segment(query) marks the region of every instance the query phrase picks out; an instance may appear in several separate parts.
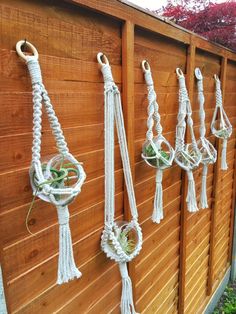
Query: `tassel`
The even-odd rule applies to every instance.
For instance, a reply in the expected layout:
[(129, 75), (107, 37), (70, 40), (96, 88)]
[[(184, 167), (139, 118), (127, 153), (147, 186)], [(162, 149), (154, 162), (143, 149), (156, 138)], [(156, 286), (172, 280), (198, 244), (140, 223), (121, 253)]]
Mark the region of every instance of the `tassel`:
[(70, 229), (69, 224), (69, 212), (67, 206), (58, 206), (57, 209), (59, 225), (59, 248), (58, 269), (58, 273), (57, 284), (65, 283), (75, 278), (80, 278), (82, 275), (80, 271), (77, 268), (75, 264), (72, 247), (72, 242)]
[(224, 138), (222, 147), (221, 162), (221, 168), (222, 170), (226, 170), (228, 169), (227, 162), (227, 156), (226, 158), (227, 152), (227, 140), (225, 139)]
[(121, 314), (138, 314), (135, 310), (133, 301), (132, 284), (131, 280), (128, 274), (127, 265), (125, 262), (121, 262), (123, 263), (119, 263), (119, 267), (122, 279), (122, 292), (120, 308), (121, 306)]
[(157, 169), (156, 174), (156, 190), (154, 200), (154, 208), (152, 216), (152, 221), (155, 223), (160, 223), (164, 216), (163, 215), (163, 201), (162, 184), (163, 172), (161, 169)]
[(200, 206), (202, 209), (207, 208), (208, 208), (207, 195), (206, 187), (207, 179), (208, 166), (206, 165), (203, 166), (202, 179), (201, 191), (200, 200)]
[(193, 175), (192, 171), (187, 171), (188, 179), (188, 191), (186, 201), (187, 201), (188, 209), (189, 212), (194, 212), (198, 211), (197, 203), (196, 199), (195, 184)]

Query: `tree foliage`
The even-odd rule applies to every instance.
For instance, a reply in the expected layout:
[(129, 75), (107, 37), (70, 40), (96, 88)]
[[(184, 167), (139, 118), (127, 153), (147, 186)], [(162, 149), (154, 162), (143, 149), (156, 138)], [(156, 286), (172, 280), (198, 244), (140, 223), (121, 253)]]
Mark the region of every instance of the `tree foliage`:
[(209, 40), (220, 44), (231, 49), (236, 50), (236, 2), (232, 0), (221, 3), (215, 3), (210, 0), (168, 0), (167, 5), (161, 9), (155, 12), (158, 14), (166, 17), (177, 24), (202, 36)]

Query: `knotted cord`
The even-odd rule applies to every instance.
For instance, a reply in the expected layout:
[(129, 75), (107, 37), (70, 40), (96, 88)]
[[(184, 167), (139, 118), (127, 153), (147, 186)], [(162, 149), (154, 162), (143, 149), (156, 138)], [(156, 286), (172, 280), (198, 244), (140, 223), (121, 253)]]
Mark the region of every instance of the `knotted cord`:
[[(114, 260), (118, 263), (122, 279), (121, 314), (136, 314), (133, 301), (131, 280), (128, 274), (127, 266), (127, 262), (131, 261), (140, 252), (142, 245), (142, 234), (141, 229), (138, 223), (138, 216), (132, 179), (127, 146), (124, 123), (121, 102), (120, 93), (113, 79), (110, 65), (106, 56), (99, 52), (97, 58), (100, 65), (104, 80), (105, 115), (105, 225), (101, 241), (102, 250), (106, 253), (107, 257)], [(115, 203), (114, 160), (114, 122), (116, 122), (117, 131), (121, 155), (126, 186), (130, 208), (132, 218), (130, 222), (121, 223), (115, 222), (114, 218), (115, 210)], [(133, 233), (134, 238), (130, 239), (129, 235)], [(105, 63), (101, 62), (104, 57)]]
[(205, 136), (206, 132), (205, 121), (205, 117), (204, 102), (205, 102), (203, 86), (203, 77), (201, 72), (199, 68), (195, 68), (195, 75), (197, 79), (198, 97), (199, 107), (200, 129), (199, 127), (200, 134), (200, 138), (198, 142), (198, 146), (202, 155), (202, 158), (201, 163), (203, 164), (202, 179), (201, 191), (200, 198), (200, 204), (201, 208), (208, 208), (207, 193), (207, 179), (208, 165), (211, 164), (215, 163), (217, 156), (217, 152), (212, 144), (207, 139)]
[[(59, 247), (58, 270), (58, 276), (57, 283), (60, 284), (81, 276), (81, 272), (76, 267), (73, 254), (71, 234), (69, 226), (69, 215), (68, 204), (73, 201), (76, 196), (80, 193), (82, 185), (86, 176), (82, 166), (80, 164), (69, 151), (61, 126), (58, 120), (45, 87), (43, 84), (40, 66), (38, 60), (38, 53), (35, 47), (31, 43), (23, 41), (18, 42), (16, 46), (16, 50), (19, 56), (25, 61), (28, 68), (32, 83), (33, 107), (33, 133), (32, 160), (30, 172), (30, 179), (34, 194), (42, 199), (55, 205), (57, 209), (59, 225)], [(52, 157), (46, 164), (41, 162), (41, 149), (42, 127), (42, 108), (44, 105), (56, 143), (59, 154)], [(33, 55), (26, 55), (22, 52), (21, 48), (24, 43), (32, 50)], [(56, 168), (59, 164), (63, 164), (65, 159), (73, 167), (56, 170)], [(66, 175), (66, 182), (76, 177), (77, 181), (71, 186), (64, 185)], [(68, 172), (76, 173), (76, 176), (69, 177)], [(57, 179), (54, 178), (56, 173), (59, 174)]]
[[(147, 125), (146, 140), (143, 146), (142, 157), (149, 166), (156, 168), (156, 187), (154, 199), (154, 208), (153, 212), (152, 217), (153, 222), (158, 223), (164, 218), (163, 209), (163, 195), (162, 186), (163, 170), (171, 166), (174, 158), (174, 150), (166, 139), (162, 134), (162, 130), (161, 119), (159, 112), (159, 106), (157, 102), (157, 98), (152, 77), (151, 70), (149, 63), (145, 59), (142, 62), (142, 67), (147, 87), (148, 93), (148, 103), (147, 114), (148, 112)], [(154, 134), (153, 130), (155, 126), (156, 135), (154, 138)], [(163, 151), (163, 147), (167, 147), (167, 151)]]
[[(201, 160), (201, 154), (198, 148), (193, 129), (193, 125), (191, 105), (188, 94), (185, 82), (185, 78), (183, 72), (177, 67), (176, 71), (179, 82), (179, 110), (177, 119), (178, 119), (176, 130), (175, 158), (175, 162), (182, 168), (187, 171), (188, 179), (188, 191), (186, 199), (188, 207), (189, 212), (194, 212), (198, 211), (196, 197), (195, 184), (193, 175), (192, 170), (196, 168), (199, 164)], [(187, 116), (187, 122), (190, 132), (191, 143), (185, 145), (186, 121)]]
[[(232, 132), (232, 127), (223, 107), (221, 85), (220, 81), (217, 75), (215, 73), (214, 77), (215, 81), (215, 88), (216, 104), (211, 124), (211, 128), (212, 134), (221, 139), (223, 139), (222, 151), (221, 156), (221, 168), (222, 170), (226, 170), (228, 169), (227, 162), (227, 141), (230, 136), (231, 136)], [(217, 119), (217, 114), (219, 110), (219, 122)], [(218, 121), (219, 123), (219, 129), (217, 126)]]

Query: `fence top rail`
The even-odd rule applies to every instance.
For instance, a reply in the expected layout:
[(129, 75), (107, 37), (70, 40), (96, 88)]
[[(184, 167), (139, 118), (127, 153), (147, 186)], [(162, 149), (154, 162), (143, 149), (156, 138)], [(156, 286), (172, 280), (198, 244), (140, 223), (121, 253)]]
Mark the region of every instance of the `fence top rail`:
[(150, 11), (145, 10), (126, 0), (63, 0), (73, 4), (82, 6), (94, 11), (96, 11), (106, 15), (108, 15), (121, 21), (131, 21), (134, 25), (170, 38), (178, 41), (183, 43), (187, 45), (194, 44), (197, 48), (211, 53), (223, 57), (225, 57), (233, 61), (236, 61), (236, 53), (233, 51), (218, 44), (211, 42), (200, 36), (188, 30), (181, 27), (170, 21), (166, 18), (158, 16)]

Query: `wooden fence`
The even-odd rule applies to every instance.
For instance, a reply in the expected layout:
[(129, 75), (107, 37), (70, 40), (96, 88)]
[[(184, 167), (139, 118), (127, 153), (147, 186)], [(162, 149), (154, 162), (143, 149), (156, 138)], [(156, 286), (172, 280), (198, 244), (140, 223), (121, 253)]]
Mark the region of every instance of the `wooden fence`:
[[(104, 206), (103, 125), (103, 80), (95, 58), (100, 50), (108, 55), (115, 79), (122, 91), (127, 136), (138, 207), (144, 238), (143, 248), (140, 254), (129, 266), (132, 279), (137, 310), (142, 313), (202, 313), (205, 307), (230, 265), (233, 227), (233, 214), (235, 194), (236, 55), (223, 48), (115, 0), (72, 0), (68, 1), (44, 0), (2, 0), (0, 4), (0, 52), (0, 177), (1, 206), (0, 217), (1, 260), (6, 297), (9, 313), (119, 313), (121, 283), (117, 265), (107, 259), (100, 249), (100, 238), (103, 225)], [(175, 72), (176, 67), (180, 67), (186, 74), (190, 97), (192, 101), (195, 130), (198, 138), (199, 117), (194, 69), (197, 65), (202, 71), (204, 78), (207, 135), (220, 151), (222, 145), (210, 134), (210, 123), (215, 103), (213, 73), (221, 77), (225, 108), (235, 131), (229, 141), (227, 157), (229, 168), (226, 172), (219, 169), (220, 161), (210, 167), (207, 182), (207, 191), (210, 207), (192, 215), (187, 211), (185, 202), (186, 188), (186, 176), (176, 164), (164, 173), (164, 187), (165, 219), (158, 225), (152, 223), (151, 217), (156, 173), (142, 162), (140, 154), (146, 131), (146, 89), (140, 63), (143, 59), (147, 59), (152, 66), (165, 136), (174, 144), (178, 105), (178, 84)], [(31, 157), (32, 131), (32, 112), (31, 85), (26, 68), (15, 52), (15, 43), (25, 37), (38, 48), (44, 80), (51, 97), (72, 153), (84, 162), (87, 178), (80, 195), (71, 206), (71, 226), (76, 262), (83, 274), (82, 278), (61, 286), (55, 285), (58, 253), (58, 228), (55, 208), (37, 199), (30, 221), (30, 228), (37, 235), (31, 236), (26, 232), (25, 219), (32, 197), (28, 173)], [(128, 213), (127, 201), (118, 146), (116, 142), (115, 172), (116, 186), (116, 217), (120, 219)], [(46, 156), (56, 150), (47, 121), (43, 126), (43, 152)], [(202, 166), (195, 174), (197, 194), (199, 195)]]

